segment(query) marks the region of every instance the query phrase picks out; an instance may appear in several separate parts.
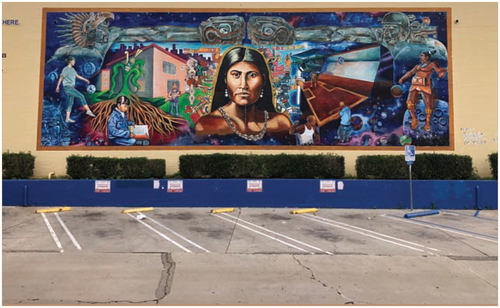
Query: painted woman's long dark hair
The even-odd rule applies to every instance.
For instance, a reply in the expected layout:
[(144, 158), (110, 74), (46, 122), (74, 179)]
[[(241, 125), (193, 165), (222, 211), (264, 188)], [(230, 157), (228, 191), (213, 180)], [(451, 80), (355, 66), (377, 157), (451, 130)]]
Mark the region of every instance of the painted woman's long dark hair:
[(265, 74), (265, 83), (263, 89), (263, 97), (256, 102), (256, 108), (262, 110), (266, 110), (270, 112), (277, 112), (274, 103), (274, 95), (270, 75), (271, 73), (264, 57), (260, 52), (255, 49), (244, 47), (235, 47), (226, 52), (216, 74), (217, 78), (212, 98), (210, 112), (212, 112), (225, 105), (229, 102), (229, 98), (224, 96), (227, 86), (224, 80), (225, 79), (230, 68), (237, 63), (242, 62), (249, 62), (254, 64), (259, 70), (261, 74)]

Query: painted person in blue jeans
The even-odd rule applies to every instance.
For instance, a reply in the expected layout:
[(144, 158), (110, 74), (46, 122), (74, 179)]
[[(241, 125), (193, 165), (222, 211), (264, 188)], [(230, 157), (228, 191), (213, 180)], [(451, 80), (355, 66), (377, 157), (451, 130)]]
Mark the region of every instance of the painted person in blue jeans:
[(129, 128), (135, 126), (134, 122), (128, 120), (127, 113), (130, 104), (130, 100), (125, 96), (119, 96), (116, 101), (116, 106), (110, 116), (108, 120), (108, 137), (112, 145), (117, 145), (130, 146), (135, 144), (136, 139), (134, 139), (135, 135)]
[(82, 105), (86, 110), (86, 114), (92, 117), (96, 117), (95, 116), (90, 109), (83, 94), (78, 91), (75, 87), (76, 83), (76, 78), (85, 81), (88, 85), (90, 82), (89, 80), (77, 74), (76, 70), (74, 68), (76, 61), (73, 56), (69, 56), (66, 61), (67, 65), (62, 71), (57, 84), (56, 91), (58, 94), (60, 91), (60, 86), (62, 82), (64, 91), (68, 97), (66, 117), (66, 123), (74, 123), (75, 121), (70, 118), (70, 116), (75, 98), (79, 99)]
[(349, 107), (345, 106), (345, 102), (340, 102), (340, 109), (341, 107), (340, 116), (340, 125), (337, 133), (341, 143), (346, 143), (349, 141), (352, 131), (350, 120), (351, 120), (351, 111)]

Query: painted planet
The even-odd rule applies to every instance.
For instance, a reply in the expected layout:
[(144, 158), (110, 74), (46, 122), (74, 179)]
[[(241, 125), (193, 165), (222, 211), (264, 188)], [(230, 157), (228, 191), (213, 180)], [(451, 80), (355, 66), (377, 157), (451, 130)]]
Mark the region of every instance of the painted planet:
[(94, 63), (90, 62), (86, 62), (83, 67), (84, 72), (89, 76), (94, 74), (96, 70), (96, 67)]
[(351, 124), (352, 128), (356, 131), (360, 130), (363, 126), (363, 120), (358, 116), (353, 116), (351, 119)]
[(49, 79), (52, 81), (56, 81), (59, 77), (57, 73), (55, 72), (51, 72), (49, 75)]
[(403, 93), (403, 91), (402, 87), (398, 85), (395, 85), (391, 87), (390, 91), (392, 96), (396, 98), (401, 97)]
[(411, 144), (412, 140), (410, 139), (412, 138), (406, 135), (403, 135), (400, 137), (400, 141), (401, 145), (407, 145)]
[(97, 90), (96, 89), (95, 85), (89, 84), (86, 89), (88, 93), (92, 94), (93, 93)]

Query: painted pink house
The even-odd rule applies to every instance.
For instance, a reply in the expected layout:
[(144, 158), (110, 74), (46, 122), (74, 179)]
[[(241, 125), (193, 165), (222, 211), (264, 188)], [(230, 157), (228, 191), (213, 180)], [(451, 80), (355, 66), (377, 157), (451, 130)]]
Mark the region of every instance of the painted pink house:
[[(137, 81), (140, 86), (139, 90), (136, 94), (141, 97), (155, 98), (158, 97), (165, 97), (175, 83), (181, 92), (186, 92), (185, 82), (187, 71), (186, 60), (173, 53), (166, 50), (155, 44), (152, 44), (142, 48), (143, 52), (136, 58), (144, 61), (143, 69), (144, 73)], [(100, 72), (96, 86), (98, 91), (106, 91), (110, 89), (111, 83), (111, 76), (113, 66), (120, 62), (125, 64), (126, 55), (108, 63)], [(122, 87), (123, 77), (118, 76), (115, 90), (116, 94)], [(129, 54), (129, 61), (136, 55), (137, 49)], [(132, 90), (134, 87), (130, 85)]]

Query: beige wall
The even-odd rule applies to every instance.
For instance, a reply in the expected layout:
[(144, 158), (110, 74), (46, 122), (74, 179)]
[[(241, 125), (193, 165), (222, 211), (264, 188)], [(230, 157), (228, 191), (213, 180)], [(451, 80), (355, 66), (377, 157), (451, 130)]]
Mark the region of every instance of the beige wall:
[[(35, 177), (43, 177), (53, 170), (58, 175), (65, 175), (66, 157), (72, 154), (119, 157), (144, 156), (152, 158), (165, 158), (167, 162), (167, 174), (178, 171), (178, 157), (183, 154), (207, 154), (215, 152), (207, 150), (117, 151), (36, 151), (39, 98), (42, 7), (61, 8), (194, 8), (198, 9), (213, 8), (255, 9), (257, 4), (260, 8), (276, 8), (280, 9), (299, 8), (309, 9), (313, 7), (334, 9), (345, 8), (452, 8), (451, 20), (459, 20), (458, 24), (452, 21), (452, 40), (451, 44), (453, 72), (453, 99), (454, 127), (449, 128), (455, 135), (455, 151), (440, 151), (440, 153), (453, 153), (472, 156), (474, 164), (482, 177), (489, 176), (489, 165), (487, 161), (487, 154), (498, 151), (498, 3), (455, 3), (451, 2), (437, 3), (310, 3), (278, 3), (122, 3), (2, 3), (3, 19), (19, 19), (21, 26), (3, 26), (2, 52), (8, 54), (2, 61), (3, 67), (2, 78), (2, 107), (3, 151), (17, 152), (22, 151), (29, 151), (36, 156)], [(378, 154), (403, 154), (395, 151), (354, 151), (340, 150), (336, 153), (344, 156), (346, 160), (346, 173), (355, 174), (354, 166), (357, 155)], [(279, 153), (284, 151), (252, 150), (230, 150), (226, 153), (252, 153), (256, 154)], [(328, 151), (307, 151), (309, 155)], [(292, 154), (302, 152), (295, 150), (286, 152)]]

